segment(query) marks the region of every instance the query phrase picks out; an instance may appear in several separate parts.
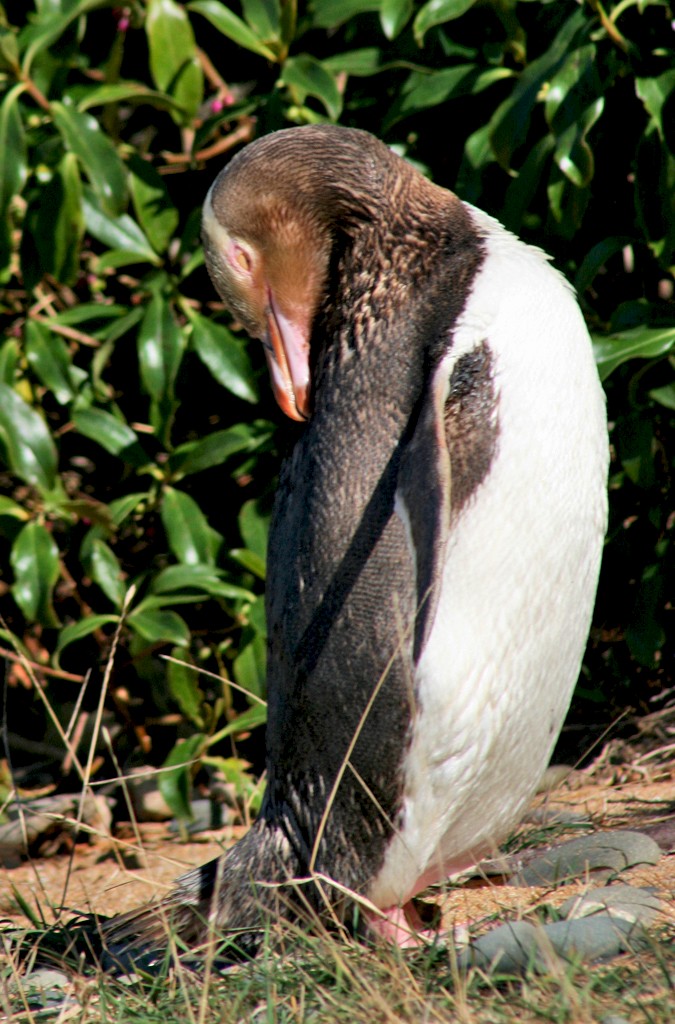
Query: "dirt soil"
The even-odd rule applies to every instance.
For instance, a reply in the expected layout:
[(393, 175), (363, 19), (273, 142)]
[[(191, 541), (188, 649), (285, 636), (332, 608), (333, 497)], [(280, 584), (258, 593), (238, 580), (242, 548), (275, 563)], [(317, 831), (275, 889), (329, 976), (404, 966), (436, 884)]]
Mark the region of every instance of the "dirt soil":
[[(110, 917), (166, 893), (177, 875), (216, 856), (245, 832), (244, 827), (233, 827), (185, 842), (170, 833), (166, 824), (139, 824), (136, 833), (129, 824), (118, 828), (113, 839), (76, 843), (68, 854), (28, 861), (0, 873), (0, 918), (26, 927), (27, 921), (14, 896), (16, 892), (49, 924), (56, 920), (61, 906), (66, 918), (76, 912), (91, 912)], [(563, 783), (536, 798), (533, 806), (540, 817), (542, 807), (549, 812), (576, 811), (587, 820), (572, 830), (524, 822), (516, 848), (531, 845), (543, 846), (593, 830), (630, 829), (649, 833), (664, 850), (660, 862), (653, 866), (635, 868), (623, 873), (620, 880), (633, 885), (654, 887), (663, 899), (664, 919), (675, 924), (675, 758), (657, 763), (622, 765), (596, 764), (592, 770), (571, 773)], [(503, 879), (473, 877), (433, 898), (442, 908), (444, 928), (497, 915), (503, 919), (516, 919), (543, 902), (554, 906), (589, 886), (582, 880), (552, 891), (504, 884)]]

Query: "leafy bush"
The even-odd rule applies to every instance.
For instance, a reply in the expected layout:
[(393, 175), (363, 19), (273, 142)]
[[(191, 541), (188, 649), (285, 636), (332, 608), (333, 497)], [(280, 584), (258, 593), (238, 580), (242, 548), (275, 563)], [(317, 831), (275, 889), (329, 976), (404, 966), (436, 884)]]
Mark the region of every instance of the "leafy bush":
[[(675, 317), (672, 304), (675, 255), (675, 56), (672, 9), (663, 0), (621, 0), (616, 4), (502, 0), (316, 0), (298, 8), (294, 0), (242, 0), (241, 7), (214, 0), (135, 0), (123, 8), (106, 0), (37, 0), (0, 7), (0, 250), (5, 332), (0, 351), (0, 459), (5, 467), (0, 505), (0, 541), (5, 647), (13, 643), (45, 682), (65, 724), (88, 666), (105, 664), (116, 630), (120, 644), (111, 692), (122, 728), (117, 749), (125, 757), (140, 743), (146, 755), (161, 760), (174, 747), (177, 710), (188, 746), (174, 748), (168, 763), (207, 756), (225, 737), (250, 730), (263, 719), (265, 630), (262, 600), (266, 530), (278, 458), (297, 428), (282, 424), (269, 395), (259, 350), (234, 332), (207, 282), (199, 242), (200, 201), (228, 153), (258, 134), (294, 123), (331, 120), (371, 130), (442, 182), (551, 253), (576, 286), (595, 337), (613, 425), (612, 523), (583, 695), (619, 704), (646, 700), (654, 688), (672, 682), (673, 470)], [(20, 660), (11, 660), (16, 720), (27, 714), (38, 731), (47, 727)], [(186, 814), (184, 769), (174, 774), (169, 798)], [(185, 664), (157, 660), (167, 651)], [(190, 664), (213, 672), (198, 678)]]

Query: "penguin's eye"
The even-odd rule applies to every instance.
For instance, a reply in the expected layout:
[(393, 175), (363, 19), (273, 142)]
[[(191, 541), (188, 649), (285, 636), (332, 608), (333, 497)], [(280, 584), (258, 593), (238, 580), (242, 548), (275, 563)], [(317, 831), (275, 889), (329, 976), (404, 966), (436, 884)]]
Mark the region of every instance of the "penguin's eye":
[(239, 250), (237, 254), (236, 259), (239, 264), (245, 271), (250, 272), (251, 268), (251, 261), (249, 256), (244, 250)]
[(249, 274), (252, 272), (253, 264), (253, 260), (252, 256), (248, 250), (237, 244), (235, 244), (232, 249), (231, 258), (244, 273)]

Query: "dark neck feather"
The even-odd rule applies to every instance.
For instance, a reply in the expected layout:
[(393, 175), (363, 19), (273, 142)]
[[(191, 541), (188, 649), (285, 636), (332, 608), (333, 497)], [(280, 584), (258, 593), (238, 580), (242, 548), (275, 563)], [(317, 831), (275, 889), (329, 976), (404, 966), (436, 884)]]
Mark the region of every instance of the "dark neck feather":
[(397, 406), (403, 415), (417, 404), (425, 381), (452, 342), (453, 329), (469, 295), (472, 281), (483, 258), (482, 244), (462, 204), (450, 194), (416, 176), (406, 183), (406, 195), (391, 203), (385, 215), (362, 221), (357, 231), (336, 236), (324, 301), (315, 319), (311, 345), (315, 408), (337, 399), (337, 392), (354, 389), (369, 406)]

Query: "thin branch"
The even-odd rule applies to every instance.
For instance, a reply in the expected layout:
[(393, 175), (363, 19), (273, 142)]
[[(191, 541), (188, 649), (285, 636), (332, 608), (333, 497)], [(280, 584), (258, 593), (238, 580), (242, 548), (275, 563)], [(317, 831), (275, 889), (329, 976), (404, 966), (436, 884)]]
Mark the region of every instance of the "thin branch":
[(23, 666), (30, 666), (31, 669), (36, 670), (45, 675), (63, 679), (69, 681), (81, 683), (85, 682), (85, 676), (73, 674), (59, 669), (55, 669), (27, 659), (23, 654), (17, 654), (10, 650), (0, 647), (0, 656), (19, 663)]
[(100, 348), (100, 341), (92, 336), (69, 326), (56, 323), (49, 317), (38, 315), (33, 315), (29, 318), (45, 324), (54, 332), (88, 347), (95, 348)]
[(22, 80), (28, 92), (37, 104), (47, 113), (51, 113), (50, 103), (33, 81), (28, 77), (24, 77)]
[(182, 153), (178, 154), (165, 151), (161, 154), (167, 166), (163, 169), (165, 173), (170, 170), (176, 165), (206, 162), (232, 148), (242, 142), (248, 142), (252, 137), (254, 125), (253, 119), (248, 118), (236, 129), (213, 145), (195, 153)]

